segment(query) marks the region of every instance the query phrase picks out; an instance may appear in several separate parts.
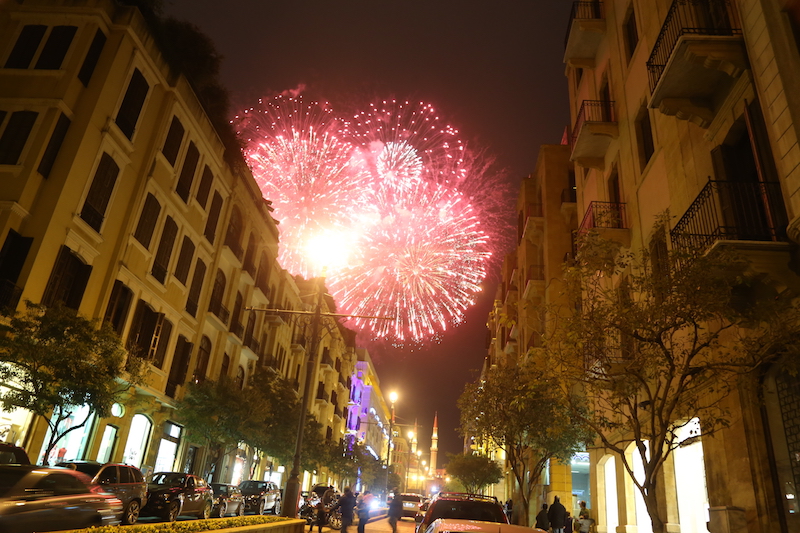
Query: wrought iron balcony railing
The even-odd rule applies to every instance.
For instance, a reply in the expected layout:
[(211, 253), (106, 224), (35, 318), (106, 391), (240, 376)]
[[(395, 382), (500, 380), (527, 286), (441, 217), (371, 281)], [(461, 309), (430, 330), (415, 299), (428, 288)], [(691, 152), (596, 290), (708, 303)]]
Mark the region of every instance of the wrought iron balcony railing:
[(592, 201), (589, 205), (583, 220), (578, 231), (579, 234), (588, 232), (591, 229), (599, 228), (622, 229), (628, 229), (625, 207), (626, 203)]
[(702, 252), (719, 240), (770, 241), (786, 241), (785, 229), (787, 218), (779, 182), (738, 182), (710, 180), (672, 230), (670, 235), (675, 249), (690, 253)]
[(614, 101), (598, 100), (584, 100), (579, 110), (571, 136), (572, 146), (575, 146), (581, 130), (585, 123), (590, 122), (616, 122), (614, 105)]
[(216, 316), (225, 324), (227, 324), (230, 316), (229, 310), (219, 301), (212, 300), (209, 305), (209, 311)]
[(742, 34), (740, 21), (732, 0), (674, 0), (668, 12), (647, 64), (651, 92), (654, 90), (680, 38), (685, 35), (731, 36)]
[(570, 14), (568, 27), (564, 42), (565, 49), (567, 46), (572, 28), (572, 22), (575, 20), (595, 20), (604, 19), (603, 15), (602, 2), (598, 0), (578, 1), (573, 2), (572, 8)]

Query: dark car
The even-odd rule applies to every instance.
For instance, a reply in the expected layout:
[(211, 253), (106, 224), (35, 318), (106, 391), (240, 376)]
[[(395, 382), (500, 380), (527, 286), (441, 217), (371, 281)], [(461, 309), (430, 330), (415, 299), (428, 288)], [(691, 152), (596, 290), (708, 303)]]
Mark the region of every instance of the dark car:
[(0, 465), (13, 464), (30, 465), (31, 463), (27, 454), (23, 448), (9, 443), (0, 443)]
[(429, 525), (437, 519), (444, 518), (465, 519), (508, 524), (508, 520), (503, 507), (495, 497), (475, 494), (442, 492), (430, 502), (424, 515), (418, 515), (417, 533), (425, 532)]
[(224, 517), (228, 514), (233, 514), (239, 516), (244, 516), (245, 508), (244, 498), (241, 491), (237, 486), (223, 483), (210, 483), (214, 497), (213, 503), (212, 516)]
[(0, 531), (22, 533), (66, 530), (108, 525), (118, 525), (122, 507), (121, 500), (103, 491), (102, 487), (92, 484), (89, 477), (76, 471), (60, 468), (49, 468), (33, 465), (0, 465)]
[(198, 518), (209, 518), (213, 505), (213, 492), (204, 479), (194, 475), (177, 472), (159, 472), (152, 475), (148, 483), (148, 491), (147, 504), (142, 508), (141, 516), (159, 516), (168, 521), (175, 521), (180, 515), (192, 515)]
[(281, 494), (279, 489), (274, 483), (269, 481), (248, 480), (240, 483), (239, 486), (245, 499), (245, 510), (257, 514), (264, 514), (268, 509), (274, 514), (280, 514), (281, 506)]
[(410, 517), (414, 518), (420, 514), (423, 498), (419, 494), (409, 493), (404, 493), (399, 495), (402, 501), (403, 517)]
[(101, 485), (105, 491), (113, 494), (122, 501), (123, 509), (121, 519), (123, 524), (133, 524), (137, 521), (142, 507), (146, 504), (147, 496), (147, 484), (141, 471), (134, 466), (114, 463), (101, 463), (94, 461), (71, 461), (57, 464), (57, 466), (69, 468), (85, 474), (90, 477), (93, 483)]

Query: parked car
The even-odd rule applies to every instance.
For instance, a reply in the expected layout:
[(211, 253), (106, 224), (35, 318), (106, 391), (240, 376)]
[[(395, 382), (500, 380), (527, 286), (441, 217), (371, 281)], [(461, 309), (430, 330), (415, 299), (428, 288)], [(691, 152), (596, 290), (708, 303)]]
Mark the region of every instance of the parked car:
[(403, 517), (409, 517), (416, 518), (416, 516), (420, 514), (423, 501), (423, 497), (418, 494), (412, 493), (403, 493), (399, 495), (402, 501)]
[(239, 516), (243, 516), (245, 511), (244, 497), (241, 490), (237, 486), (223, 483), (210, 483), (214, 497), (213, 501), (212, 516), (223, 517), (230, 513)]
[(213, 493), (207, 482), (198, 476), (177, 472), (157, 472), (152, 475), (148, 483), (148, 493), (147, 502), (141, 512), (141, 516), (159, 516), (168, 521), (175, 521), (180, 515), (192, 515), (202, 519), (210, 517), (213, 504)]
[(80, 529), (94, 526), (119, 525), (123, 505), (118, 498), (103, 491), (102, 487), (92, 483), (89, 477), (76, 471), (60, 468), (49, 468), (33, 465), (0, 465), (0, 531), (22, 533)]
[(508, 520), (504, 511), (503, 507), (495, 497), (474, 494), (443, 492), (430, 502), (426, 513), (417, 516), (417, 533), (426, 533), (427, 528), (438, 518), (474, 520), (504, 524), (508, 524)]
[(531, 528), (523, 526), (502, 523), (481, 521), (460, 519), (437, 519), (430, 525), (424, 533), (463, 533), (467, 531), (470, 533), (547, 533), (543, 530), (538, 528)]
[(245, 498), (245, 507), (246, 511), (261, 515), (269, 510), (274, 514), (280, 514), (281, 506), (281, 493), (275, 483), (268, 481), (248, 480), (240, 483), (239, 486)]
[(104, 490), (113, 494), (122, 501), (123, 509), (121, 517), (122, 524), (134, 524), (138, 519), (142, 507), (147, 503), (147, 484), (141, 471), (135, 466), (113, 463), (101, 463), (94, 461), (73, 461), (60, 463), (56, 466), (70, 468), (91, 477), (92, 483), (102, 486)]
[(8, 443), (0, 443), (0, 464), (18, 464), (27, 465), (31, 464), (28, 456), (24, 449), (18, 446)]

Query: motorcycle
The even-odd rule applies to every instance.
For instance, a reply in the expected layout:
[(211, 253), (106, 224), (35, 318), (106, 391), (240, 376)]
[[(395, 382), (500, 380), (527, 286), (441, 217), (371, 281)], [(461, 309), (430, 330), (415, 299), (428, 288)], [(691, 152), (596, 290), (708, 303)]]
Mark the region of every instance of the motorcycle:
[[(316, 524), (317, 516), (317, 509), (320, 499), (315, 497), (311, 496), (306, 498), (298, 512), (298, 517), (305, 520), (307, 525), (310, 527)], [(327, 515), (327, 524), (331, 529), (338, 530), (342, 529), (342, 520), (341, 511), (337, 509), (332, 510), (336, 503), (336, 498), (330, 505), (325, 508)]]

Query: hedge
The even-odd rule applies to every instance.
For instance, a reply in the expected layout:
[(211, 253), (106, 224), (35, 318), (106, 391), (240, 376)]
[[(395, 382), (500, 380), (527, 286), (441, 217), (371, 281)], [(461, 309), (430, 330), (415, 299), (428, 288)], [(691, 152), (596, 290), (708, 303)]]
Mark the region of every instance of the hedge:
[(208, 519), (204, 520), (198, 520), (154, 523), (150, 524), (138, 524), (124, 527), (116, 526), (106, 526), (75, 530), (70, 533), (191, 533), (263, 524), (274, 522), (280, 522), (294, 519), (276, 516), (257, 516), (252, 516)]

